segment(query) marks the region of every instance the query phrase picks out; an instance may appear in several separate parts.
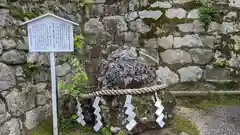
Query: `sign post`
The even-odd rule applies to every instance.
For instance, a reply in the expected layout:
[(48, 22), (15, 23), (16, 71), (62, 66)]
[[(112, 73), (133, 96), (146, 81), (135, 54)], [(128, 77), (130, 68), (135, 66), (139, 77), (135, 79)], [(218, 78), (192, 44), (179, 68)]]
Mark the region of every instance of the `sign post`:
[(46, 14), (38, 17), (31, 20), (27, 21), (22, 24), (23, 25), (27, 24), (28, 34), (29, 51), (32, 52), (41, 52), (50, 53), (51, 76), (52, 98), (52, 106), (53, 128), (53, 134), (55, 135), (59, 135), (58, 124), (58, 117), (57, 98), (58, 100), (57, 93), (57, 84), (56, 80), (55, 63), (55, 52), (73, 52), (74, 50), (73, 29), (73, 25), (78, 25), (78, 24), (65, 19), (54, 15), (49, 13)]
[(50, 62), (51, 66), (50, 64), (51, 68), (51, 80), (52, 96), (52, 109), (53, 125), (53, 129), (54, 135), (58, 135), (59, 132), (58, 127), (58, 106), (57, 102), (58, 104), (57, 100), (58, 102), (57, 97), (58, 99), (57, 94), (57, 86), (56, 79), (55, 64), (55, 56), (54, 52), (50, 52)]

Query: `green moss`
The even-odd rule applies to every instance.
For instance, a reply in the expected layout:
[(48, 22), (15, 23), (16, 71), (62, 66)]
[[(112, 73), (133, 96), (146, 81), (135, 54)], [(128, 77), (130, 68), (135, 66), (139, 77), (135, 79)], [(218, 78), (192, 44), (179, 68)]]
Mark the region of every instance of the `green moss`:
[(219, 17), (219, 12), (217, 8), (213, 7), (213, 5), (212, 1), (206, 0), (202, 1), (200, 0), (201, 5), (202, 5), (199, 9), (199, 13), (200, 19), (205, 25), (205, 29), (207, 30), (210, 23), (210, 22), (215, 21), (219, 21), (220, 15)]
[(10, 12), (11, 16), (12, 16), (17, 19), (23, 20), (24, 18), (24, 10), (23, 12), (22, 8), (16, 7), (10, 7)]
[[(86, 127), (81, 127), (80, 124), (76, 124), (74, 128), (66, 128), (62, 129), (61, 127), (60, 131), (61, 135), (112, 135), (110, 129), (105, 127), (101, 129), (99, 134), (96, 134), (96, 133), (92, 131), (92, 128), (85, 126)], [(28, 131), (26, 135), (50, 135), (54, 134), (52, 132), (53, 123), (52, 125), (52, 118), (48, 118), (40, 123), (39, 126), (29, 131)], [(118, 135), (125, 135), (125, 132), (127, 131), (122, 131), (117, 134)]]
[[(196, 1), (192, 1), (188, 2), (183, 4), (184, 5), (180, 4), (179, 7), (186, 9), (184, 10), (187, 10), (195, 9), (201, 6), (201, 3), (200, 3)], [(177, 6), (178, 6), (178, 5), (177, 4)]]
[(210, 95), (206, 97), (183, 97), (178, 99), (178, 103), (183, 106), (190, 107), (195, 107), (203, 109), (208, 109), (210, 107), (223, 106), (227, 106), (240, 105), (240, 96), (236, 95), (226, 96), (224, 95), (220, 96), (214, 95)]
[(24, 13), (24, 17), (29, 18), (27, 19), (31, 19), (39, 16), (40, 14), (40, 10), (34, 10), (34, 12), (28, 12)]
[(135, 111), (137, 115), (137, 116), (142, 117), (149, 113), (149, 111), (150, 111), (152, 107), (155, 107), (151, 104), (151, 100), (149, 98), (151, 97), (148, 95), (146, 95), (144, 96), (145, 100), (142, 100), (143, 96), (135, 96), (133, 97), (133, 101), (132, 101), (134, 105), (136, 108), (135, 107)]
[[(49, 118), (48, 119), (40, 123), (40, 125), (32, 130), (31, 129), (28, 133), (27, 131), (27, 135), (52, 135), (52, 120), (53, 119)], [(62, 131), (63, 130), (59, 131), (62, 132), (62, 135), (97, 135), (92, 131), (90, 130), (92, 129), (85, 127), (83, 128), (79, 126), (79, 127), (72, 129), (65, 129)]]
[(227, 106), (240, 105), (240, 96), (212, 96), (209, 101), (209, 99), (205, 100), (207, 99), (201, 101), (198, 106), (202, 108), (206, 109), (210, 107), (221, 106)]
[(27, 78), (30, 78), (34, 76), (38, 73), (40, 72), (41, 66), (37, 64), (26, 64), (22, 67), (25, 69), (23, 69), (25, 74)]
[(239, 89), (239, 85), (240, 87), (239, 82), (227, 82), (225, 83), (216, 84), (216, 89), (223, 90), (234, 90)]
[(194, 135), (200, 135), (199, 131), (196, 125), (190, 121), (188, 120), (184, 117), (180, 116), (176, 116), (175, 119), (175, 126), (176, 130), (187, 133), (187, 134)]
[(216, 60), (212, 63), (215, 68), (225, 68), (227, 65), (228, 64), (226, 59), (221, 59), (223, 60), (220, 59), (218, 60)]
[(36, 17), (40, 15), (40, 13), (41, 13), (39, 8), (32, 9), (34, 10), (31, 12), (24, 12), (22, 8), (20, 7), (16, 7), (12, 6), (14, 7), (10, 7), (10, 12), (11, 16), (12, 16), (17, 19), (21, 20), (25, 20), (23, 19), (26, 18), (31, 19)]

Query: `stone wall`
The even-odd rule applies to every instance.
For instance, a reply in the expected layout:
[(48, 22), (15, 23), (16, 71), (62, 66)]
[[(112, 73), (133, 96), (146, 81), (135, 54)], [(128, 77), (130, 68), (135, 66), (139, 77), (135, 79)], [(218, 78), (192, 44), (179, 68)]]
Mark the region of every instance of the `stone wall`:
[[(240, 46), (240, 22), (239, 18), (240, 2), (237, 0), (214, 0), (214, 6), (216, 6), (221, 14), (218, 21), (210, 23), (209, 27), (205, 30), (205, 25), (199, 19), (199, 9), (200, 5), (195, 3), (195, 0), (169, 0), (163, 1), (151, 0), (92, 0), (94, 4), (87, 4), (83, 8), (78, 0), (61, 0), (57, 1), (39, 0), (0, 0), (0, 109), (0, 133), (4, 135), (19, 135), (26, 129), (32, 129), (44, 118), (49, 115), (50, 97), (50, 89), (49, 59), (48, 55), (39, 53), (29, 53), (26, 32), (26, 28), (18, 26), (21, 22), (48, 12), (52, 12), (59, 16), (69, 19), (80, 24), (80, 27), (75, 28), (75, 34), (84, 33), (85, 39), (85, 53), (81, 55), (87, 59), (85, 64), (87, 68), (87, 72), (94, 78), (99, 72), (98, 65), (113, 51), (123, 46), (130, 46), (141, 50), (156, 60), (148, 59), (151, 64), (158, 60), (158, 65), (156, 73), (156, 81), (160, 83), (175, 84), (180, 83), (176, 89), (190, 90), (199, 90), (218, 89), (218, 83), (224, 83), (237, 84), (239, 80), (240, 57), (233, 50), (234, 46)], [(71, 66), (68, 62), (68, 54), (60, 54), (57, 54), (57, 74), (59, 78), (67, 82), (71, 83), (71, 77), (73, 73)], [(61, 91), (61, 95), (66, 91)]]

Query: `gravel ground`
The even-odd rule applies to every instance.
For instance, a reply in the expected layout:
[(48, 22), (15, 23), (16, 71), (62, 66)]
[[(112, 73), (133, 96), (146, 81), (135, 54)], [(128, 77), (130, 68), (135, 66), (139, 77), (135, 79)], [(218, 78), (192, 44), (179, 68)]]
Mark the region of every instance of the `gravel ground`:
[(232, 106), (228, 107), (214, 107), (209, 109), (209, 111), (208, 115), (212, 117), (208, 123), (209, 126), (208, 131), (205, 135), (240, 135), (240, 106)]
[(182, 107), (178, 107), (177, 112), (180, 115), (182, 115), (189, 118), (192, 121), (198, 126), (200, 131), (200, 135), (240, 135), (240, 106), (227, 106), (223, 107), (214, 107), (210, 108), (206, 111), (199, 110), (188, 108)]

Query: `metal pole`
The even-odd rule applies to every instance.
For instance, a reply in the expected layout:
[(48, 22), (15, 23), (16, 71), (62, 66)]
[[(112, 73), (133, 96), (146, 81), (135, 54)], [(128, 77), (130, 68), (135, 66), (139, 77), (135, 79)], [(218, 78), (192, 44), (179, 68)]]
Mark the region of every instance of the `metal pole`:
[(57, 90), (56, 86), (57, 88), (56, 79), (55, 64), (55, 56), (54, 52), (51, 52), (50, 55), (51, 71), (51, 77), (52, 93), (52, 109), (53, 125), (53, 135), (57, 135), (59, 134), (58, 125), (58, 115), (57, 100)]

